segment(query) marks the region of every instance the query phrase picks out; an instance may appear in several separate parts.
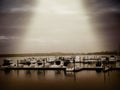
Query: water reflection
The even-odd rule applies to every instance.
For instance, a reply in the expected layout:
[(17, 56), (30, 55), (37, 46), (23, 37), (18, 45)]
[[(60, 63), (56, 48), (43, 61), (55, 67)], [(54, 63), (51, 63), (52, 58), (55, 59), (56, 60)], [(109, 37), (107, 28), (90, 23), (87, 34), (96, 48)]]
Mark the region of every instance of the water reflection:
[(2, 79), (9, 83), (12, 83), (14, 80), (17, 84), (18, 83), (21, 81), (32, 82), (30, 83), (35, 82), (37, 83), (35, 84), (46, 82), (52, 83), (54, 80), (57, 84), (58, 83), (62, 82), (63, 84), (68, 81), (70, 83), (72, 83), (72, 85), (76, 86), (76, 84), (81, 85), (85, 85), (85, 86), (89, 85), (102, 86), (106, 87), (107, 86), (113, 87), (116, 83), (117, 82), (120, 80), (120, 76), (119, 78), (120, 72), (118, 71), (114, 71), (110, 72), (112, 71), (106, 72), (99, 72), (99, 73), (95, 71), (87, 71), (73, 72), (69, 72), (65, 73), (64, 71), (56, 70), (45, 70), (47, 71), (43, 70), (14, 70), (10, 71), (10, 70), (8, 71), (0, 71), (0, 75)]
[(30, 70), (26, 70), (25, 73), (26, 77), (30, 77), (29, 78), (33, 75), (31, 75), (31, 71)]
[(78, 80), (76, 78), (76, 74), (78, 73), (72, 72), (67, 72), (66, 75), (66, 79), (69, 80), (71, 79), (75, 81)]
[(61, 72), (60, 70), (56, 70), (55, 72), (55, 76), (58, 77), (60, 77), (62, 73)]
[(16, 70), (17, 74), (18, 79), (19, 77), (19, 70)]
[(38, 76), (42, 76), (41, 75), (45, 76), (45, 70), (44, 73), (40, 70), (38, 70), (37, 73)]
[(98, 70), (100, 69), (96, 70), (97, 75), (98, 74), (102, 73), (102, 70)]
[[(95, 72), (91, 71), (87, 71), (75, 72), (67, 72), (65, 73), (64, 71), (58, 70), (53, 71), (51, 70), (52, 71), (38, 70), (33, 71), (35, 70), (14, 70), (16, 71), (12, 70), (14, 71), (9, 70), (5, 70), (3, 71), (6, 76), (12, 77), (16, 79), (23, 78), (21, 79), (31, 78), (35, 80), (39, 80), (40, 79), (47, 80), (45, 79), (50, 80), (50, 79), (53, 80), (59, 79), (64, 80), (74, 80), (74, 81), (78, 80), (78, 81), (83, 78), (85, 77), (86, 78), (92, 78), (99, 77), (97, 78), (102, 77), (104, 80), (104, 84), (108, 82), (110, 82), (111, 78), (111, 73), (115, 73), (111, 71), (106, 72), (98, 71), (93, 71)], [(1, 74), (1, 70), (0, 72)]]
[(107, 71), (109, 72), (104, 72), (104, 83), (105, 85), (108, 81), (110, 83), (111, 78), (110, 75), (111, 71)]
[(4, 74), (7, 75), (9, 75), (11, 71), (12, 70), (4, 70)]

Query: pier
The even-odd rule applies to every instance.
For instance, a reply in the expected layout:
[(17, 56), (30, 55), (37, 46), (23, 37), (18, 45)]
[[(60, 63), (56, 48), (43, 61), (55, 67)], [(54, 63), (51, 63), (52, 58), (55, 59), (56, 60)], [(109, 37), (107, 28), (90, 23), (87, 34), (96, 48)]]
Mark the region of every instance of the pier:
[(66, 71), (66, 68), (0, 68), (0, 70), (61, 70)]
[[(101, 71), (106, 72), (112, 70), (120, 70), (120, 63), (118, 63), (120, 61), (117, 61), (116, 57), (112, 56), (113, 57), (107, 57), (103, 56), (99, 57), (82, 57), (82, 58), (78, 56), (66, 56), (68, 57), (62, 56), (57, 56), (59, 57), (49, 58), (51, 57), (37, 58), (34, 57), (30, 58), (25, 58), (21, 60), (16, 60), (16, 62), (12, 62), (12, 60), (10, 59), (4, 59), (3, 65), (0, 66), (0, 70), (61, 70), (65, 72), (79, 72), (84, 70), (88, 70)], [(117, 63), (118, 67), (116, 66), (117, 67), (112, 67), (112, 64), (116, 65), (115, 64)], [(89, 66), (90, 65), (92, 66)]]

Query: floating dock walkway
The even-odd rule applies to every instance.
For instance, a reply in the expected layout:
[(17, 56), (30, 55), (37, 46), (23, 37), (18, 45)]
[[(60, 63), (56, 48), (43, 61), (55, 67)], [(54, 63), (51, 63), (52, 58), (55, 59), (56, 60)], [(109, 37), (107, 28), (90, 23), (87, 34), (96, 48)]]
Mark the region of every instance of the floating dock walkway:
[[(104, 71), (104, 68), (103, 67), (99, 67), (89, 68), (81, 68), (77, 69), (69, 70), (66, 68), (25, 68), (11, 67), (7, 67), (3, 68), (0, 68), (0, 70), (61, 70), (67, 72), (77, 72), (85, 70), (93, 70), (98, 71), (96, 70), (100, 71)], [(120, 70), (120, 68), (108, 68), (110, 69), (106, 71), (116, 70)]]
[(11, 67), (13, 68), (0, 68), (0, 70), (61, 70), (66, 71), (66, 68), (17, 68)]

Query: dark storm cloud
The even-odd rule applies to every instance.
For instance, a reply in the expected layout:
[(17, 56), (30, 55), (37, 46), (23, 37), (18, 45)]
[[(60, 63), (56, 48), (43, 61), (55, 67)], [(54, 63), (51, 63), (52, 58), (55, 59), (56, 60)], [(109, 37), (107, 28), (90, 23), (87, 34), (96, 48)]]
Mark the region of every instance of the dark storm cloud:
[(104, 37), (104, 38), (106, 42), (107, 44), (108, 42), (108, 47), (112, 49), (118, 48), (118, 45), (120, 45), (120, 36), (119, 38), (120, 32), (120, 0), (86, 0), (86, 2), (85, 3), (88, 8), (87, 7), (88, 11), (88, 14), (92, 17), (91, 20), (92, 21), (94, 26), (96, 27), (96, 31), (97, 31), (99, 36)]
[(110, 23), (114, 23), (112, 24), (117, 23), (118, 23), (120, 19), (120, 1), (118, 0), (86, 0), (86, 3), (85, 3), (88, 8), (86, 9), (88, 9), (88, 13), (92, 16), (93, 20), (94, 21), (99, 22), (97, 23), (102, 22), (103, 24), (104, 26), (104, 24), (109, 22)]
[(16, 31), (17, 33), (17, 31), (19, 32), (21, 28), (21, 31), (24, 29), (29, 21), (29, 19), (31, 15), (31, 13), (27, 12), (16, 12), (10, 13), (13, 11), (10, 11), (17, 8), (21, 9), (19, 8), (23, 8), (25, 9), (29, 7), (32, 7), (33, 5), (33, 1), (29, 0), (0, 0), (0, 29), (1, 33), (0, 34), (11, 34)]
[(21, 39), (24, 34), (27, 26), (28, 21), (29, 22), (31, 14), (30, 12), (14, 12), (14, 10), (23, 8), (24, 9), (34, 6), (34, 1), (32, 0), (0, 0), (0, 53), (5, 53), (14, 52), (15, 47), (16, 47), (19, 39), (20, 42), (20, 37)]
[(31, 12), (31, 8), (35, 6), (34, 2), (37, 0), (1, 0), (0, 3), (0, 12), (4, 13), (8, 13), (21, 12), (23, 13), (24, 11), (24, 13), (29, 12)]
[(34, 3), (33, 2), (35, 1), (31, 0), (0, 0), (0, 9), (7, 10), (5, 9), (16, 8), (27, 7), (31, 7)]

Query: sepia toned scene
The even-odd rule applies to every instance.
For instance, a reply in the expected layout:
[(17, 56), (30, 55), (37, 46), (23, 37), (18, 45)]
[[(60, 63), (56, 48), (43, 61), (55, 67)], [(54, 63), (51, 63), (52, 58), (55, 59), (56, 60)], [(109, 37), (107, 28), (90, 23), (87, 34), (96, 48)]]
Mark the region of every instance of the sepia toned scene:
[(120, 36), (120, 0), (0, 0), (0, 90), (119, 90), (120, 88)]

